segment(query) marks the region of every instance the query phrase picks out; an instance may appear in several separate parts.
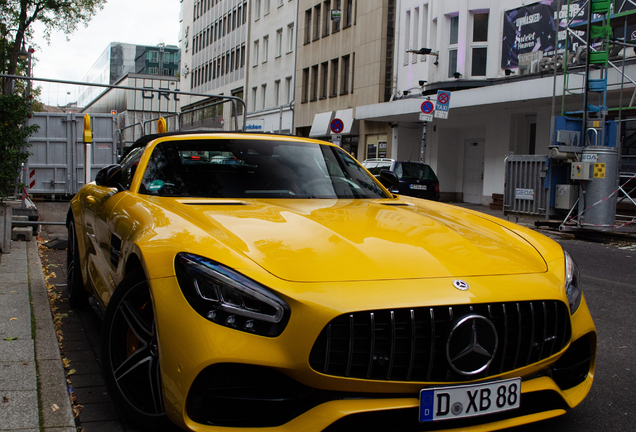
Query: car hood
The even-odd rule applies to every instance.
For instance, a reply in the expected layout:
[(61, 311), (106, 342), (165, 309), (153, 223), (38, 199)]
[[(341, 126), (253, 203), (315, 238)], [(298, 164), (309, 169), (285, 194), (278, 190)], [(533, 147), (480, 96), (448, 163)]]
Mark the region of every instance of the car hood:
[(454, 206), (428, 202), (393, 200), (272, 200), (205, 202), (198, 200), (179, 200), (174, 210), (217, 239), (248, 257), (268, 272), (284, 280), (303, 282), (321, 282), (456, 277), (521, 274), (545, 272), (548, 266), (536, 249), (518, 235), (506, 228), (482, 217)]

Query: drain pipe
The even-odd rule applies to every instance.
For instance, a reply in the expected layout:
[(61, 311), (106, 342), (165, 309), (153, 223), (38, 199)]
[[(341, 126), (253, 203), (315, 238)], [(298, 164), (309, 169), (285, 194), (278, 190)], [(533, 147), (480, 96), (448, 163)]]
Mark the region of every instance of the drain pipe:
[(393, 101), (397, 95), (397, 85), (398, 81), (397, 76), (398, 68), (399, 52), (400, 30), (398, 32), (401, 15), (401, 0), (396, 0), (396, 4), (394, 14), (395, 18), (396, 16), (394, 27), (395, 40), (394, 41), (394, 48), (393, 71), (393, 89), (390, 101)]

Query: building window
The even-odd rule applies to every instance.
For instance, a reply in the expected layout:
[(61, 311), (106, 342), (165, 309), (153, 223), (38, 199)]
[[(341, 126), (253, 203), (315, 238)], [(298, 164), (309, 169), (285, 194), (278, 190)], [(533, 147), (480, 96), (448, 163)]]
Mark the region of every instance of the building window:
[[(340, 20), (336, 20), (332, 21), (332, 33), (336, 32), (340, 30)], [(343, 0), (336, 0), (335, 10), (337, 10), (341, 11), (342, 1)]]
[(242, 24), (245, 24), (247, 19), (247, 1), (244, 1), (243, 4), (243, 15)]
[(278, 0), (278, 7), (282, 7), (284, 4), (284, 0)]
[(313, 67), (312, 65), (311, 87), (311, 97), (310, 101), (316, 101), (317, 99), (318, 87), (318, 65), (314, 65)]
[(408, 64), (411, 53), (406, 52), (411, 49), (410, 42), (411, 12), (410, 10), (406, 11), (404, 33), (405, 42), (404, 65)]
[[(428, 47), (428, 41), (427, 37), (428, 29), (428, 4), (424, 4), (422, 8), (422, 29), (421, 33), (422, 33), (421, 47)], [(417, 56), (420, 57), (420, 61), (426, 61), (427, 56)]]
[[(418, 49), (426, 45), (418, 46), (419, 38), (420, 16), (419, 18), (420, 12), (419, 7), (415, 7), (413, 11), (413, 39), (412, 37), (413, 44), (413, 48), (417, 50)], [(414, 54), (412, 56), (412, 62), (415, 63), (417, 62), (418, 55)]]
[(242, 44), (241, 49), (241, 67), (242, 69), (245, 65), (245, 55), (246, 53), (245, 44)]
[(448, 78), (453, 78), (455, 73), (457, 72), (458, 49), (457, 48), (458, 40), (459, 20), (459, 16), (450, 16), (450, 26), (449, 45), (449, 49)]
[(314, 13), (312, 18), (313, 20), (314, 25), (313, 34), (313, 40), (316, 40), (320, 38), (320, 33), (321, 19), (320, 21), (321, 5), (319, 4), (314, 7)]
[(305, 12), (305, 38), (304, 43), (307, 44), (311, 42), (312, 17), (312, 10), (310, 9)]
[(281, 81), (280, 80), (276, 80), (275, 83), (275, 95), (274, 93), (275, 101), (275, 107), (281, 106), (280, 105), (280, 85)]
[(331, 61), (331, 95), (332, 97), (338, 95), (338, 73), (339, 59), (337, 58), (332, 60)]
[(487, 56), (488, 26), (489, 13), (477, 13), (473, 15), (473, 30), (471, 56), (471, 76), (486, 76)]
[(291, 76), (286, 78), (285, 87), (286, 85), (286, 103), (290, 105), (293, 95), (292, 78)]
[(231, 50), (230, 71), (232, 71), (234, 70), (235, 62), (235, 53), (234, 49)]
[(254, 62), (253, 67), (254, 67), (258, 66), (259, 62), (259, 42), (258, 40), (254, 42)]
[(353, 17), (354, 13), (353, 8), (353, 0), (346, 0), (345, 21), (344, 29), (350, 27), (353, 23)]
[(329, 81), (328, 80), (328, 62), (323, 62), (321, 65), (321, 81), (320, 98), (323, 99), (327, 97)]
[(457, 49), (452, 49), (450, 50), (449, 51), (449, 62), (448, 77), (450, 78), (454, 77), (454, 75), (457, 71)]
[(254, 12), (255, 20), (259, 20), (260, 19), (261, 7), (261, 0), (255, 0), (254, 5)]
[(266, 96), (267, 84), (262, 84), (261, 86), (262, 104), (262, 109), (264, 110), (266, 107)]
[(270, 13), (270, 0), (264, 0), (265, 2), (265, 8), (264, 15), (266, 15)]
[(454, 45), (458, 43), (459, 18), (457, 15), (455, 16), (450, 17), (450, 33), (449, 44)]
[(309, 68), (305, 68), (304, 70), (303, 68), (302, 85), (302, 97), (301, 102), (304, 103), (308, 102), (309, 88)]
[(471, 76), (486, 76), (487, 51), (487, 47), (482, 47), (480, 48), (472, 48), (472, 61)]
[(281, 28), (276, 31), (276, 56), (277, 58), (281, 56), (282, 54), (282, 49), (283, 29)]
[(147, 54), (147, 61), (153, 63), (158, 63), (159, 52), (157, 51), (148, 51)]
[(252, 111), (256, 111), (257, 101), (257, 87), (253, 87), (252, 90), (252, 104), (251, 102), (252, 107)]
[(269, 36), (267, 35), (263, 37), (263, 54), (262, 58), (263, 58), (262, 62), (265, 63), (268, 61), (268, 56), (269, 40)]
[[(243, 89), (242, 87), (240, 88), (232, 91), (232, 96), (236, 97), (240, 99), (243, 99)], [(237, 109), (237, 115), (242, 115), (243, 113), (243, 104), (237, 101), (236, 105)]]
[(240, 51), (241, 49), (238, 45), (236, 48), (236, 52), (235, 69), (237, 70), (241, 67), (240, 56), (241, 58)]
[(323, 20), (322, 37), (328, 36), (330, 32), (330, 24), (331, 18), (330, 16), (331, 0), (326, 0), (323, 4), (323, 16), (324, 16)]
[(288, 51), (286, 52), (290, 53), (294, 51), (295, 44), (294, 33), (294, 24), (290, 23), (287, 28), (288, 30), (288, 34), (287, 32), (288, 38)]
[(350, 61), (350, 57), (351, 56), (347, 55), (342, 57), (342, 78), (341, 95), (345, 95), (349, 93), (349, 83)]

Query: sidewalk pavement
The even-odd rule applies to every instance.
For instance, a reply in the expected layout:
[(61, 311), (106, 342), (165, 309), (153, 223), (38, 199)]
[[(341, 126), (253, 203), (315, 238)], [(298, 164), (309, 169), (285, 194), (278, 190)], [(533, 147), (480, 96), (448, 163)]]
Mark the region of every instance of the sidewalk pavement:
[(36, 239), (29, 242), (12, 241), (11, 253), (0, 255), (0, 431), (41, 432), (75, 432), (76, 428), (71, 404), (66, 384), (66, 378), (52, 317)]

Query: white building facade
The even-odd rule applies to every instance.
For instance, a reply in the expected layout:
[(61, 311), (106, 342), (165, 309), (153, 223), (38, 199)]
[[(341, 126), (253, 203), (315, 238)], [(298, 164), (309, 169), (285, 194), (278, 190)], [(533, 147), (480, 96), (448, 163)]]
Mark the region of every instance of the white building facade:
[(288, 134), (292, 132), (294, 92), (294, 83), (296, 55), (297, 2), (292, 0), (251, 0), (252, 11), (250, 22), (250, 47), (249, 70), (246, 88), (247, 112), (247, 130)]
[[(250, 9), (248, 0), (183, 0), (181, 4), (180, 21), (181, 21), (180, 42), (182, 52), (180, 82), (181, 91), (214, 95), (235, 96), (243, 99), (247, 73), (248, 42)], [(183, 95), (181, 102), (184, 111), (195, 108), (202, 98)], [(231, 104), (225, 104), (218, 114), (227, 129), (231, 124)], [(239, 105), (239, 116), (243, 116), (242, 109)]]
[[(518, 55), (518, 63), (507, 67), (503, 40), (505, 35), (504, 22), (511, 14), (505, 12), (534, 5), (520, 0), (398, 0), (396, 19), (397, 31), (393, 95), (391, 102), (356, 107), (357, 120), (389, 122), (393, 126), (388, 153), (393, 159), (421, 159), (432, 166), (438, 174), (442, 199), (484, 204), (489, 204), (493, 193), (504, 193), (505, 159), (508, 154), (528, 154), (547, 155), (551, 139), (551, 117), (561, 114), (564, 79), (560, 73), (556, 80), (541, 50), (549, 52), (557, 35), (549, 32), (519, 37), (514, 48), (535, 47), (533, 54)], [(450, 108), (447, 119), (435, 118), (431, 121), (421, 121), (422, 103), (428, 98), (435, 102), (437, 90), (451, 91)], [(572, 76), (569, 87), (580, 89), (565, 99), (564, 106), (566, 110), (582, 109), (581, 77)], [(544, 9), (529, 17), (518, 15), (510, 22), (520, 30), (522, 26), (539, 19), (551, 19)], [(620, 73), (609, 71), (608, 88), (621, 82)], [(429, 54), (414, 54), (421, 48), (430, 48)], [(608, 91), (608, 101), (619, 96)], [(537, 8), (543, 8), (548, 2), (535, 3)], [(633, 66), (627, 66), (627, 75)], [(631, 48), (628, 55), (633, 56)]]

